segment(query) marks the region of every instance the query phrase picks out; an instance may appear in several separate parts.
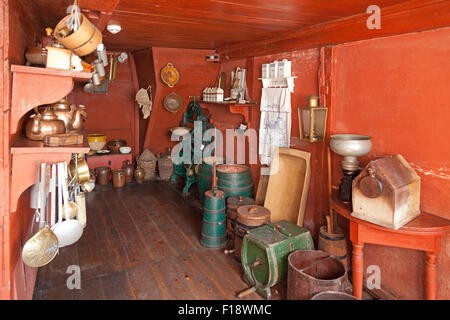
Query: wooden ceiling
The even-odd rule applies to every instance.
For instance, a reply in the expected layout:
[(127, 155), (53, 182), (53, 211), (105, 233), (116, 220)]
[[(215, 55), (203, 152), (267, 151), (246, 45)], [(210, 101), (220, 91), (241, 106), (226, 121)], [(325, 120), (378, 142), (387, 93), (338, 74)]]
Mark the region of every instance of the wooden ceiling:
[[(148, 47), (171, 47), (182, 48), (215, 49), (237, 44), (245, 44), (271, 38), (308, 27), (364, 13), (369, 5), (374, 4), (374, 0), (189, 0), (79, 0), (78, 3), (86, 15), (103, 30), (108, 23), (120, 24), (123, 30), (118, 34), (113, 35), (104, 30), (104, 42), (109, 49), (136, 50)], [(30, 2), (39, 15), (43, 26), (54, 27), (65, 14), (66, 9), (74, 0), (19, 0)], [(381, 8), (405, 2), (405, 0), (376, 0), (376, 4)]]

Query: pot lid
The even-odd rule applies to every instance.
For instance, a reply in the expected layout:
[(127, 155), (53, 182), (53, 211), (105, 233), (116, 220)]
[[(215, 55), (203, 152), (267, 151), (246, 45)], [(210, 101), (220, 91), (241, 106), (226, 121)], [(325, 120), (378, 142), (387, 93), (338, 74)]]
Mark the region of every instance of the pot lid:
[(250, 226), (255, 226), (264, 224), (265, 222), (269, 222), (270, 218), (270, 210), (264, 207), (256, 205), (245, 205), (237, 208), (237, 221), (243, 224)]
[(227, 199), (227, 207), (228, 209), (237, 210), (237, 208), (238, 208), (245, 205), (253, 205), (255, 201), (255, 200), (249, 197), (243, 196), (232, 196)]
[(181, 109), (183, 101), (181, 97), (177, 94), (175, 92), (171, 92), (165, 97), (163, 102), (164, 108), (168, 111), (172, 113), (176, 113), (177, 112)]
[(173, 87), (179, 80), (179, 73), (172, 63), (168, 63), (161, 71), (161, 77), (162, 81), (168, 85), (169, 87)]

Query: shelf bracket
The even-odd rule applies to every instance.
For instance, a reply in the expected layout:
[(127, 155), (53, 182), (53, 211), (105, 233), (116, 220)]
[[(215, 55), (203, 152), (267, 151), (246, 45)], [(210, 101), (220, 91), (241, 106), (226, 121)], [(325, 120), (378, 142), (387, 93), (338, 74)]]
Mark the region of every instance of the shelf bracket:
[[(11, 114), (11, 131), (13, 134), (17, 132), (18, 128), (18, 124), (22, 116), (37, 106), (54, 103), (64, 98), (72, 91), (74, 84), (73, 78), (68, 77), (64, 77), (53, 75), (40, 75), (20, 72), (16, 71), (13, 75)], [(34, 88), (40, 88), (35, 90)]]

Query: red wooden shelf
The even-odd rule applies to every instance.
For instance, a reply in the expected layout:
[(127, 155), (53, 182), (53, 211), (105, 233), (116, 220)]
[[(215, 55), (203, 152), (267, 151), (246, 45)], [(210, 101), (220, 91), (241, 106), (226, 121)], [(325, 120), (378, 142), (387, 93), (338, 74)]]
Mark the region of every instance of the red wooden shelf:
[(199, 101), (199, 103), (210, 104), (225, 106), (228, 106), (231, 113), (240, 114), (244, 116), (244, 121), (248, 124), (250, 120), (250, 107), (255, 106), (256, 106), (256, 103), (254, 102), (242, 104), (240, 103), (220, 102), (213, 102)]
[(29, 140), (24, 137), (20, 137), (11, 148), (12, 166), (11, 179), (11, 191), (10, 212), (14, 212), (17, 210), (18, 200), (20, 196), (24, 191), (35, 183), (35, 178), (36, 162), (57, 163), (57, 162), (70, 161), (73, 153), (88, 153), (90, 149), (85, 137), (83, 145), (79, 145), (56, 147), (45, 146), (42, 141), (35, 141)]
[(56, 102), (68, 95), (72, 91), (75, 81), (82, 82), (86, 82), (92, 77), (92, 73), (80, 72), (76, 72), (68, 70), (62, 70), (24, 66), (20, 65), (12, 65), (11, 68), (13, 82), (12, 87), (11, 120), (11, 133), (17, 133), (19, 120), (29, 111), (38, 106)]

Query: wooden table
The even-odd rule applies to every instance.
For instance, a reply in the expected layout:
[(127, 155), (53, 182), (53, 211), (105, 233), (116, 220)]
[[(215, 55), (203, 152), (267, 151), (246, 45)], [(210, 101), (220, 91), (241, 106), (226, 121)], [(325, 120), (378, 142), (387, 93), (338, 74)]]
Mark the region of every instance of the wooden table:
[(330, 205), (332, 209), (345, 218), (350, 220), (350, 239), (353, 245), (353, 255), (352, 259), (353, 277), (353, 295), (360, 299), (362, 298), (364, 263), (363, 248), (366, 243), (388, 246), (422, 250), (426, 252), (426, 270), (425, 274), (426, 286), (426, 300), (435, 300), (437, 297), (438, 281), (438, 269), (437, 260), (440, 253), (442, 236), (450, 230), (450, 221), (427, 213), (423, 213), (398, 230), (389, 229), (351, 216), (352, 208), (351, 204), (341, 202), (338, 198), (338, 193), (335, 189), (330, 196)]

